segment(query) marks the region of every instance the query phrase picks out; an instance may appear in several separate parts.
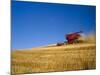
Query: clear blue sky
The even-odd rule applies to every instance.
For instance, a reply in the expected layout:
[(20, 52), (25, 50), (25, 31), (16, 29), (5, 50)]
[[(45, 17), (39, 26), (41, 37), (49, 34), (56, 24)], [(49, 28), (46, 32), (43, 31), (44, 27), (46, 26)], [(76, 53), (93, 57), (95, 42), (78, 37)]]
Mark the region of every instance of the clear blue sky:
[(16, 1), (12, 1), (12, 7), (11, 11), (12, 19), (12, 49), (22, 49), (36, 47), (51, 44), (63, 41), (65, 41), (64, 35), (67, 33), (80, 31), (81, 30), (86, 34), (92, 31), (93, 32), (95, 33), (95, 19), (96, 7), (94, 6), (75, 5), (61, 4), (42, 3), (36, 2), (28, 2)]

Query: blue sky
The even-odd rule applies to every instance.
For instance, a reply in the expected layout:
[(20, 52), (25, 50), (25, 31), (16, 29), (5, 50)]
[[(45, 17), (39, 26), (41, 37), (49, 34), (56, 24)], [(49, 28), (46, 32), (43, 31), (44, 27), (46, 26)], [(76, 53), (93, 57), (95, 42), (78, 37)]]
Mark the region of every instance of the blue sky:
[(12, 22), (12, 49), (20, 49), (31, 48), (46, 45), (55, 43), (65, 41), (65, 39), (64, 35), (71, 32), (76, 32), (81, 30), (86, 34), (90, 32), (94, 32), (95, 34), (95, 22), (96, 16), (95, 18), (96, 11), (96, 7), (94, 6), (75, 5), (65, 4), (46, 3), (32, 2), (14, 1), (13, 1), (12, 2), (11, 8)]

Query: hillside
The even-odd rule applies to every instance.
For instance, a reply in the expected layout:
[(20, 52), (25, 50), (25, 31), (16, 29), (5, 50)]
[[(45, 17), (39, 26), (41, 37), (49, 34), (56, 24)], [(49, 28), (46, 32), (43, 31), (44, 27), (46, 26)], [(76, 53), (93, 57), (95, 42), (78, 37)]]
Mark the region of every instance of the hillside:
[(12, 74), (26, 73), (30, 73), (45, 72), (62, 71), (67, 71), (78, 70), (82, 70), (95, 69), (96, 67), (96, 51), (95, 47), (96, 47), (95, 43), (84, 43), (82, 44), (78, 44), (66, 45), (60, 46), (52, 45), (43, 47), (28, 49), (30, 50), (21, 50), (13, 51), (12, 54)]

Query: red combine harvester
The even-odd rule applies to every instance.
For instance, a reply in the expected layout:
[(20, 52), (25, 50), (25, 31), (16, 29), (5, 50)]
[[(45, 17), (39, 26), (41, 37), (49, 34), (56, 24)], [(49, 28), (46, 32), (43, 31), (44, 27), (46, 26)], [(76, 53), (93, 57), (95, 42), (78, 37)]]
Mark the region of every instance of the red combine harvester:
[(82, 37), (80, 33), (84, 33), (81, 31), (80, 32), (70, 33), (71, 34), (66, 34), (65, 37), (67, 41), (68, 42), (60, 43), (62, 42), (58, 43), (57, 42), (57, 46), (61, 46), (65, 44), (69, 44), (78, 43), (81, 41), (77, 39), (81, 38), (79, 37)]
[(71, 44), (79, 42), (78, 39), (82, 36), (79, 34), (83, 32), (81, 31), (79, 32), (72, 33), (70, 34), (66, 34), (65, 37), (68, 42), (68, 44)]

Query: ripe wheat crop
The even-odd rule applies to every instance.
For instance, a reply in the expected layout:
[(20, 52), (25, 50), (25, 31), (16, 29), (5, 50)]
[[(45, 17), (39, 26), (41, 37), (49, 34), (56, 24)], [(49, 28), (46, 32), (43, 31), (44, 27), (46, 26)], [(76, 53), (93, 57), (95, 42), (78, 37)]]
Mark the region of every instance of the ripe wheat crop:
[(95, 69), (96, 67), (96, 51), (95, 47), (96, 47), (94, 43), (87, 43), (85, 44), (75, 44), (71, 45), (57, 46), (52, 46), (48, 47), (48, 46), (46, 47), (34, 48), (27, 50), (23, 50), (13, 51), (12, 54), (12, 61), (11, 59), (12, 65), (11, 63), (12, 67), (12, 74), (29, 73), (46, 72), (63, 71), (81, 70)]

